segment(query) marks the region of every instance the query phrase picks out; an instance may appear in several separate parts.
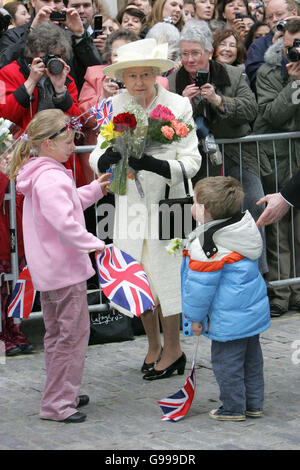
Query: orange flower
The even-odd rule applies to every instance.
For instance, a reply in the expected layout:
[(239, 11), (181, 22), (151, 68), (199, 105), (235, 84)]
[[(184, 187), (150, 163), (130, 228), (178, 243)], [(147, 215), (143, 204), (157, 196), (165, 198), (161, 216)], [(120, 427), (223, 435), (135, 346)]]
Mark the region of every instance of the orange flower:
[(174, 134), (174, 130), (171, 127), (167, 126), (162, 126), (161, 131), (162, 133), (167, 139), (172, 140)]
[(178, 120), (173, 120), (171, 123), (177, 135), (181, 137), (186, 137), (189, 132), (189, 130), (186, 124), (176, 121)]

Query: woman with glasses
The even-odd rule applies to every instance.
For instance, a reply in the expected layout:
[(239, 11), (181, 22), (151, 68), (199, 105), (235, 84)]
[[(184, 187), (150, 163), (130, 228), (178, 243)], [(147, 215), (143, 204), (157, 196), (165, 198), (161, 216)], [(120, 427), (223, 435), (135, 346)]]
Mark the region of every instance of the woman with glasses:
[[(211, 134), (217, 139), (233, 139), (246, 136), (251, 133), (251, 123), (255, 120), (257, 113), (257, 104), (254, 95), (245, 80), (242, 68), (218, 62), (213, 59), (213, 38), (207, 22), (199, 20), (189, 20), (181, 32), (180, 39), (180, 46), (182, 67), (168, 77), (170, 85), (170, 90), (190, 99), (193, 109), (193, 116), (198, 128), (197, 132), (200, 143), (200, 150), (203, 155), (210, 156), (207, 144), (207, 136)], [(223, 156), (223, 174), (234, 177), (242, 181), (245, 197), (243, 210), (248, 209), (256, 221), (263, 210), (256, 205), (258, 194), (263, 194), (262, 184), (258, 176), (258, 162), (256, 144), (252, 143), (242, 144), (240, 153), (240, 146), (236, 142), (222, 146)], [(208, 168), (210, 175), (220, 174), (221, 166), (213, 166), (210, 158), (204, 159), (200, 171), (194, 181), (206, 176)], [(261, 171), (267, 174), (269, 169), (267, 157), (260, 152)], [(265, 247), (260, 262), (260, 268), (262, 273), (267, 271)]]

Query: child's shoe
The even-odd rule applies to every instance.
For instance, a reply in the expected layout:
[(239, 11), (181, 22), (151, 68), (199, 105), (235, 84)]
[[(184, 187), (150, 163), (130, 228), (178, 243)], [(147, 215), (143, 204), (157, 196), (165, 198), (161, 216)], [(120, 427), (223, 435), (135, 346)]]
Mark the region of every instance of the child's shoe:
[(221, 408), (217, 409), (215, 409), (210, 411), (209, 413), (209, 417), (216, 420), (223, 421), (242, 421), (246, 420), (246, 416), (245, 414), (237, 415), (228, 415), (223, 413)]
[(254, 411), (250, 410), (246, 410), (245, 414), (246, 414), (247, 417), (258, 418), (263, 416), (264, 414), (263, 410), (256, 410)]

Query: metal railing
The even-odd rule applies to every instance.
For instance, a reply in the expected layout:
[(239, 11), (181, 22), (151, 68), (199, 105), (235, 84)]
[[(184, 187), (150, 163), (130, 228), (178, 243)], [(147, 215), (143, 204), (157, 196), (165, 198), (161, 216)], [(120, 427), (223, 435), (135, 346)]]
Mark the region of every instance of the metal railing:
[[(292, 139), (300, 139), (300, 132), (288, 132), (290, 133), (254, 135), (254, 134), (239, 138), (233, 139), (216, 139), (216, 142), (220, 147), (223, 159), (223, 168), (226, 172), (224, 153), (226, 144), (238, 144), (239, 148), (240, 179), (242, 184), (243, 156), (242, 148), (244, 143), (255, 142), (256, 146), (258, 175), (260, 176), (260, 142), (272, 142), (273, 148), (273, 154), (275, 165), (275, 169), (276, 191), (278, 191), (277, 162), (276, 145), (276, 141), (283, 140), (287, 141), (289, 157), (288, 161), (290, 174), (292, 177)], [(11, 235), (11, 273), (2, 273), (0, 277), (0, 287), (2, 282), (12, 282), (12, 288), (14, 287), (19, 275), (18, 262), (17, 242), (16, 219), (15, 192), (14, 182), (10, 182), (9, 191), (5, 196), (5, 200), (9, 202), (9, 215)], [(292, 247), (293, 269), (294, 276), (288, 279), (280, 279), (280, 271), (278, 267), (278, 279), (269, 283), (272, 287), (287, 286), (300, 283), (300, 277), (296, 277), (295, 250), (293, 224), (293, 208), (292, 210), (291, 220), (292, 230)], [(75, 154), (90, 153), (96, 146), (81, 146), (74, 149), (74, 163), (75, 161)], [(96, 312), (107, 311), (107, 304), (99, 304), (97, 305), (89, 305), (89, 312)], [(279, 238), (277, 238), (277, 247), (278, 265), (280, 256), (279, 249)], [(95, 206), (95, 217), (97, 218), (96, 204)], [(0, 316), (0, 333), (1, 331), (1, 314)]]

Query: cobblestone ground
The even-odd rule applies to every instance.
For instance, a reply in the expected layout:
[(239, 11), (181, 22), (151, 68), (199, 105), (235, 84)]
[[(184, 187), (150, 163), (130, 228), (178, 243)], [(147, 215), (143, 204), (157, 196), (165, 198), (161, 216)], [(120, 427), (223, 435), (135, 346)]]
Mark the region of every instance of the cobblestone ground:
[[(151, 382), (143, 381), (140, 369), (146, 350), (146, 336), (137, 336), (134, 341), (91, 346), (88, 349), (81, 393), (89, 394), (91, 403), (83, 409), (89, 416), (84, 423), (75, 425), (39, 420), (39, 405), (45, 379), (44, 356), (42, 345), (42, 319), (28, 319), (22, 326), (37, 346), (37, 353), (3, 359), (0, 365), (0, 450), (22, 449), (45, 450), (105, 449), (110, 450), (147, 450), (256, 449), (300, 449), (300, 313), (289, 313), (280, 318), (273, 320), (271, 328), (261, 335), (265, 366), (265, 417), (258, 419), (247, 418), (245, 422), (217, 422), (209, 418), (208, 411), (219, 406), (217, 385), (211, 368), (210, 357), (210, 341), (201, 336), (198, 354), (196, 375), (197, 385), (193, 404), (186, 418), (177, 423), (161, 422), (161, 411), (156, 401), (176, 392), (185, 382), (184, 376), (173, 375), (170, 379)], [(194, 338), (182, 338), (182, 346), (188, 358), (185, 377), (189, 374), (194, 347)]]

